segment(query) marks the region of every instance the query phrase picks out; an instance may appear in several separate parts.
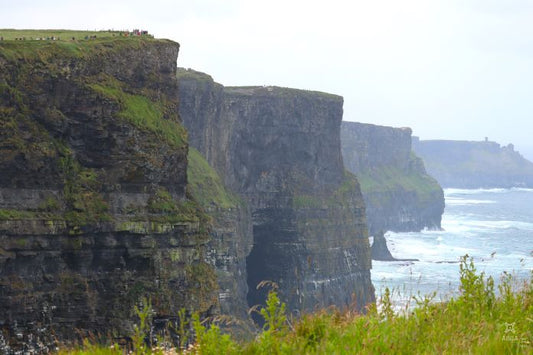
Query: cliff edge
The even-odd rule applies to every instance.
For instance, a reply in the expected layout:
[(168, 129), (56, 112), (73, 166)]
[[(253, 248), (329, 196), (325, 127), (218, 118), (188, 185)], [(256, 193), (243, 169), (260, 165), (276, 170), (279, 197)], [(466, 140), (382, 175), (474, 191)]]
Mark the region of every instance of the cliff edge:
[(218, 308), (215, 270), (208, 262), (209, 218), (187, 191), (187, 133), (179, 121), (176, 76), (177, 43), (148, 37), (126, 38), (98, 33), (98, 37), (85, 40), (39, 41), (0, 41), (0, 231), (0, 327), (4, 338), (27, 344), (31, 342), (46, 344), (52, 335), (63, 340), (90, 334), (131, 334), (135, 317), (132, 310), (146, 297), (150, 297), (157, 318), (170, 319), (182, 309), (207, 315)]
[(341, 128), (342, 154), (347, 169), (356, 175), (361, 184), (361, 189), (365, 200), (369, 234), (374, 235), (380, 231), (419, 231), (425, 228), (438, 230), (441, 226), (441, 219), (444, 209), (444, 199), (443, 192), (437, 181), (426, 173), (423, 162), (411, 150), (411, 128), (396, 128), (353, 122), (343, 122)]
[(245, 261), (248, 284), (248, 305), (252, 306), (264, 302), (264, 290), (257, 288), (258, 284), (267, 280), (277, 283), (283, 300), (287, 302), (290, 310), (298, 311), (331, 305), (343, 306), (355, 302), (359, 308), (374, 300), (374, 293), (370, 278), (370, 252), (365, 220), (364, 204), (357, 181), (352, 174), (345, 172), (340, 151), (340, 126), (343, 100), (339, 96), (316, 92), (274, 87), (225, 87), (214, 82), (210, 76), (192, 70), (178, 69), (178, 81), (180, 96), (180, 115), (189, 132), (191, 145), (197, 149), (217, 171), (226, 185), (246, 202), (251, 212), (253, 246)]

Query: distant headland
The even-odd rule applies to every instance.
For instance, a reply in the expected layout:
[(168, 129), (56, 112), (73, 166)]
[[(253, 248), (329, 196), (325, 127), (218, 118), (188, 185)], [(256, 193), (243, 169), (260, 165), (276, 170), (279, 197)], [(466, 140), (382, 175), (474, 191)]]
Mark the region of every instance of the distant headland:
[(413, 137), (413, 149), (424, 161), (428, 173), (432, 176), (444, 187), (467, 188), (499, 188), (522, 187), (533, 187), (533, 164), (514, 149), (513, 143), (503, 146), (486, 138), (482, 141), (427, 140), (423, 140)]

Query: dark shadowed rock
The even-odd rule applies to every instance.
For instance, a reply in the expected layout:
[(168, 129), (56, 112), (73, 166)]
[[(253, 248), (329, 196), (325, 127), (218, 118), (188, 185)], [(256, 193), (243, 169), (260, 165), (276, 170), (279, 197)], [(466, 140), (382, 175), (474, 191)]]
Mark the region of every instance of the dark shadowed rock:
[(190, 141), (216, 170), (230, 189), (242, 197), (251, 210), (253, 247), (246, 259), (248, 287), (248, 305), (253, 305), (264, 302), (265, 290), (257, 290), (256, 286), (267, 279), (277, 283), (283, 300), (287, 302), (290, 310), (309, 310), (330, 305), (344, 306), (355, 302), (359, 308), (374, 300), (374, 293), (370, 278), (370, 250), (365, 221), (364, 203), (357, 180), (344, 170), (340, 150), (340, 126), (342, 115), (342, 97), (323, 93), (274, 87), (224, 87), (216, 83), (207, 75), (195, 71), (177, 70), (181, 104), (180, 114), (190, 134)]
[(374, 235), (373, 239), (373, 243), (371, 247), (371, 256), (373, 260), (384, 261), (419, 261), (419, 259), (412, 259), (394, 258), (390, 252), (388, 248), (386, 239), (383, 230)]
[(371, 249), (371, 256), (373, 260), (388, 261), (395, 261), (396, 259), (392, 257), (387, 245), (386, 239), (382, 230), (374, 235), (373, 242)]

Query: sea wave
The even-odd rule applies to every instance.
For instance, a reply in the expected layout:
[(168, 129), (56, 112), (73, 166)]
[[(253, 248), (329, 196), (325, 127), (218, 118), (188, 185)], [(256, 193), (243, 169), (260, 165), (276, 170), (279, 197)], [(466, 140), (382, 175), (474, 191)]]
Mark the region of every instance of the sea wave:
[(395, 258), (415, 258), (421, 260), (409, 263), (393, 262), (373, 262), (372, 278), (375, 283), (377, 296), (381, 294), (379, 290), (387, 287), (413, 290), (412, 294), (437, 291), (445, 296), (451, 290), (459, 288), (459, 261), (466, 254), (472, 257), (479, 272), (485, 272), (486, 276), (492, 276), (497, 283), (503, 271), (513, 274), (519, 282), (529, 278), (533, 269), (533, 212), (533, 189), (519, 188), (509, 189), (445, 189), (446, 207), (441, 223), (443, 230), (426, 230), (419, 232), (400, 233), (386, 232), (388, 247)]
[(468, 221), (457, 218), (450, 218), (449, 216), (445, 216), (442, 221), (441, 225), (446, 234), (450, 234), (459, 235), (466, 237), (473, 236), (478, 234), (479, 229), (473, 230), (472, 228), (473, 226), (468, 223)]
[(490, 200), (484, 200), (466, 199), (454, 197), (446, 197), (445, 201), (447, 205), (466, 205), (487, 204), (491, 204), (496, 203), (496, 201)]
[(450, 188), (447, 188), (443, 189), (445, 197), (451, 195), (470, 195), (484, 193), (503, 193), (511, 191), (514, 189), (520, 189), (518, 188), (486, 188), (470, 189)]
[(397, 258), (415, 258), (420, 260), (417, 263), (441, 261), (442, 260), (455, 260), (459, 256), (468, 253), (472, 253), (473, 249), (455, 244), (455, 242), (446, 237), (447, 232), (441, 231), (432, 233), (396, 233), (388, 232), (386, 235), (388, 246), (393, 256)]
[(487, 228), (502, 229), (528, 230), (533, 230), (533, 223), (529, 222), (520, 221), (506, 220), (498, 220), (494, 221), (475, 221), (480, 225), (486, 226)]
[(517, 187), (513, 187), (509, 188), (480, 188), (474, 189), (452, 188), (445, 188), (443, 189), (445, 197), (452, 195), (471, 195), (485, 193), (495, 193), (518, 192), (524, 192), (533, 193), (533, 188)]
[(528, 192), (533, 192), (533, 188), (526, 188), (514, 187), (509, 190), (513, 191)]
[(466, 233), (470, 232), (476, 234), (480, 232), (486, 231), (509, 230), (522, 230), (533, 231), (533, 223), (529, 222), (512, 220), (486, 220), (464, 219), (455, 219), (443, 219), (442, 226), (445, 231), (453, 233)]

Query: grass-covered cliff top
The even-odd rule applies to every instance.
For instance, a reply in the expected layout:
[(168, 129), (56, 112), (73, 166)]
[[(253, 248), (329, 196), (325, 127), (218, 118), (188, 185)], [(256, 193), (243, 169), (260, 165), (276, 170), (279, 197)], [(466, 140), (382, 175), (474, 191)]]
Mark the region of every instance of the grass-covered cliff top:
[(35, 58), (39, 58), (43, 55), (42, 51), (50, 52), (50, 50), (63, 56), (72, 57), (81, 57), (95, 49), (102, 48), (110, 48), (111, 42), (114, 49), (122, 46), (130, 46), (136, 48), (141, 48), (144, 43), (151, 42), (173, 42), (169, 40), (156, 39), (148, 33), (129, 31), (85, 31), (63, 30), (26, 30), (0, 29), (0, 53), (7, 59), (24, 58), (28, 59)]
[[(88, 37), (87, 39), (94, 37), (99, 38), (110, 38), (120, 36), (126, 36), (126, 32), (130, 37), (130, 31), (115, 31), (111, 30), (101, 31), (83, 31), (59, 29), (0, 29), (0, 37), (7, 41), (12, 40), (20, 41), (43, 40), (68, 41), (72, 40), (73, 37), (79, 41)], [(150, 36), (147, 32), (144, 36)]]
[[(241, 95), (250, 96), (267, 95), (284, 97), (303, 96), (309, 96), (317, 98), (321, 98), (338, 101), (343, 101), (343, 97), (339, 95), (324, 92), (300, 89), (272, 86), (224, 86), (224, 92), (231, 95)], [(195, 80), (199, 82), (214, 82), (213, 78), (208, 74), (191, 69), (178, 68), (177, 75), (178, 79), (189, 80)]]
[[(64, 188), (59, 184), (49, 184), (62, 190), (64, 196), (33, 211), (0, 210), (0, 220), (41, 218), (65, 220), (80, 225), (110, 220), (109, 207), (100, 191), (103, 184), (114, 185), (105, 178), (117, 178), (102, 169), (96, 169), (80, 160), (78, 156), (89, 156), (101, 149), (102, 139), (95, 143), (91, 140), (95, 136), (76, 133), (85, 144), (73, 145), (68, 136), (72, 131), (66, 127), (85, 126), (86, 131), (112, 132), (106, 137), (116, 137), (112, 130), (127, 124), (136, 128), (136, 134), (125, 144), (117, 144), (110, 138), (107, 157), (120, 155), (135, 150), (136, 154), (128, 153), (130, 159), (138, 159), (139, 166), (146, 166), (142, 173), (125, 173), (121, 181), (126, 184), (136, 177), (155, 171), (165, 175), (164, 157), (156, 155), (164, 144), (174, 151), (181, 150), (185, 155), (187, 144), (187, 132), (178, 120), (172, 73), (179, 46), (172, 41), (155, 39), (147, 33), (135, 32), (43, 30), (0, 30), (0, 82), (0, 162), (5, 176), (17, 169), (42, 174), (42, 178), (63, 182)], [(35, 172), (33, 166), (42, 166), (49, 168), (43, 173)], [(15, 177), (7, 179), (6, 186), (17, 185)], [(19, 155), (24, 157), (24, 165), (16, 163)], [(69, 133), (57, 133), (57, 126)], [(93, 106), (91, 110), (84, 111), (84, 105)], [(123, 164), (125, 159), (118, 159), (115, 164)], [(91, 118), (83, 121), (86, 114)]]
[(343, 97), (338, 95), (317, 91), (298, 89), (274, 86), (229, 86), (224, 89), (226, 93), (230, 94), (249, 95), (267, 95), (284, 97), (307, 96), (332, 100), (339, 101), (343, 101)]
[(182, 79), (183, 80), (195, 80), (201, 82), (210, 82), (214, 83), (214, 81), (212, 77), (208, 74), (201, 72), (188, 68), (189, 69), (182, 68), (178, 68), (177, 71), (177, 76), (178, 80)]

